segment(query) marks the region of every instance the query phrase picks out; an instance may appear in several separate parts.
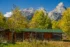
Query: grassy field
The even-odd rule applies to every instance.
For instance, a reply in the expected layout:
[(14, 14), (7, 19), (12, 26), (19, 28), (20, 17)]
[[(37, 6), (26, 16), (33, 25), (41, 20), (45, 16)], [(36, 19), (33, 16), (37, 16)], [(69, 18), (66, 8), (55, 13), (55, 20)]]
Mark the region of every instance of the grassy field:
[(70, 42), (57, 41), (44, 41), (46, 40), (42, 41), (38, 40), (34, 40), (30, 42), (26, 41), (22, 42), (16, 42), (16, 44), (0, 44), (0, 47), (70, 47)]

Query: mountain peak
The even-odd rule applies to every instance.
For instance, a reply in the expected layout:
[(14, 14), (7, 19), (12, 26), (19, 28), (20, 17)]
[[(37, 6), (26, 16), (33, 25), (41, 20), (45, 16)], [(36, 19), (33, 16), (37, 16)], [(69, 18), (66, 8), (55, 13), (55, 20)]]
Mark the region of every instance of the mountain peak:
[(46, 16), (46, 14), (47, 13), (44, 7), (39, 7), (41, 8), (37, 9), (43, 11)]
[(30, 8), (26, 8), (21, 10), (22, 14), (29, 19), (31, 19), (35, 11), (35, 9), (31, 7)]
[(57, 5), (60, 6), (64, 6), (63, 2), (61, 2)]
[(34, 10), (34, 8), (30, 7), (29, 10)]
[(6, 14), (4, 14), (4, 17), (9, 17), (14, 13), (10, 12), (6, 12)]
[(44, 7), (41, 7), (37, 10), (45, 10)]
[(63, 3), (64, 2), (60, 2), (53, 11), (49, 12), (49, 14), (48, 14), (51, 19), (55, 20), (59, 20), (61, 18), (62, 14), (65, 10), (66, 9)]
[(31, 6), (30, 8), (26, 8), (21, 10), (23, 12), (28, 12), (33, 13), (34, 11), (34, 10)]
[(63, 2), (60, 2), (56, 7), (56, 9), (60, 9), (64, 8), (64, 6)]

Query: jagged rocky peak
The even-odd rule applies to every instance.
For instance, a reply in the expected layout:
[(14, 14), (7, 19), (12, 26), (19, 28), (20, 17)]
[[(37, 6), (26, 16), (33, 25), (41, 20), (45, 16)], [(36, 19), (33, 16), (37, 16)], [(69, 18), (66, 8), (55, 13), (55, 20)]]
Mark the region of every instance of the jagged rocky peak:
[(6, 12), (6, 14), (4, 14), (4, 17), (12, 17), (10, 16), (14, 13), (10, 12)]
[(41, 7), (37, 10), (42, 10), (46, 16), (47, 13), (44, 7)]
[(61, 13), (66, 9), (63, 3), (64, 2), (60, 2), (56, 7), (56, 9), (57, 9), (59, 13)]
[[(48, 13), (48, 17), (52, 20), (58, 20), (62, 17), (62, 13), (66, 10), (66, 8), (63, 3), (64, 2), (60, 2), (56, 7), (55, 9)], [(28, 8), (22, 9), (20, 11), (22, 12), (23, 16), (28, 17), (26, 18), (31, 19), (33, 16), (36, 10), (32, 8), (32, 7)], [(44, 7), (41, 7), (38, 9), (37, 10), (42, 10), (46, 16), (47, 13)], [(9, 17), (14, 13), (10, 12), (6, 12), (8, 13), (4, 14), (5, 17)]]
[(63, 2), (60, 2), (57, 7), (57, 8), (61, 7), (65, 7), (64, 6)]
[(21, 10), (23, 12), (28, 12), (33, 13), (34, 11), (34, 10), (31, 6), (30, 8), (26, 8)]
[(34, 10), (31, 6), (30, 8), (27, 8), (20, 10), (24, 16), (28, 18), (29, 19), (31, 19), (35, 11), (35, 8)]
[(37, 10), (45, 10), (45, 8), (43, 7), (41, 7)]
[(64, 2), (60, 2), (56, 7), (55, 9), (50, 12), (49, 11), (48, 17), (49, 15), (50, 19), (54, 20), (58, 20), (62, 17), (62, 13), (66, 10), (66, 8), (63, 3)]
[[(20, 12), (21, 10), (22, 15), (30, 19), (33, 15), (35, 10), (31, 7), (29, 8), (27, 8), (19, 10)], [(5, 12), (7, 13), (3, 15), (6, 17), (11, 17), (13, 13), (11, 12)]]

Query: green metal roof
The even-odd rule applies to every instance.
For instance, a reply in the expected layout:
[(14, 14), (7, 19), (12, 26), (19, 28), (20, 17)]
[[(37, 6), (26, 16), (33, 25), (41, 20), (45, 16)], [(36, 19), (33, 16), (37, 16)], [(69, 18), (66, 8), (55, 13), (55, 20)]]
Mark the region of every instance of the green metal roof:
[(16, 31), (28, 32), (43, 32), (54, 33), (63, 33), (62, 30), (58, 29), (19, 29)]

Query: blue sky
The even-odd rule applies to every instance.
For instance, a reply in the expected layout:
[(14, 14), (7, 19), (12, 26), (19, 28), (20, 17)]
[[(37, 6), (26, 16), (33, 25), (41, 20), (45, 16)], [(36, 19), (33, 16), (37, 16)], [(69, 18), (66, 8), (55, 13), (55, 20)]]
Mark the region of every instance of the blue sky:
[(40, 7), (44, 7), (47, 11), (51, 11), (52, 10), (56, 7), (58, 3), (63, 2), (66, 7), (70, 7), (70, 0), (0, 0), (0, 11), (4, 13), (8, 12), (12, 10), (13, 4), (14, 4), (19, 7), (20, 7), (20, 9), (32, 7), (35, 9), (39, 8)]

